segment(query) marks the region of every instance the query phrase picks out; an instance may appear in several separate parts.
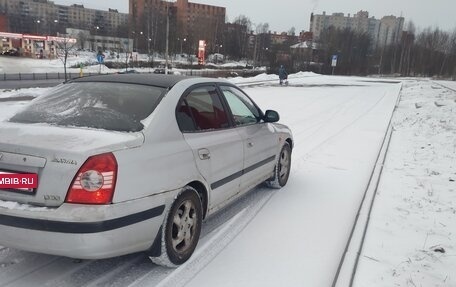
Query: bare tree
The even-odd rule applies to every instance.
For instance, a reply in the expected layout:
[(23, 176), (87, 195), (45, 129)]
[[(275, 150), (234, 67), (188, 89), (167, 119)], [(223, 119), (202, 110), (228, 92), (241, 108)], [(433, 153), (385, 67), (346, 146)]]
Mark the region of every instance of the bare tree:
[(245, 58), (247, 55), (248, 46), (249, 32), (250, 32), (252, 28), (252, 24), (250, 19), (244, 15), (240, 15), (234, 20), (234, 24), (236, 24), (235, 34), (234, 36), (238, 50), (236, 51), (239, 51), (238, 56), (240, 58)]
[(67, 60), (70, 53), (71, 52), (75, 51), (77, 43), (76, 39), (72, 38), (68, 35), (64, 35), (63, 37), (57, 37), (55, 38), (56, 48), (57, 57), (61, 60), (64, 66), (64, 70), (65, 80), (66, 82), (68, 80), (67, 71)]

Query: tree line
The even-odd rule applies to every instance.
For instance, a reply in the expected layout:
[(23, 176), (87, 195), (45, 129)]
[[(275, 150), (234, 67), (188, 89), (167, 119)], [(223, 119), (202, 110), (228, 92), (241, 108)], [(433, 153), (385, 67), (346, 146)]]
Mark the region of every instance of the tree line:
[(338, 55), (338, 61), (336, 69), (336, 74), (349, 75), (390, 74), (404, 76), (415, 76), (456, 78), (456, 28), (453, 32), (444, 31), (438, 28), (427, 28), (417, 32), (414, 24), (410, 22), (402, 33), (399, 41), (385, 46), (375, 46), (369, 35), (346, 29), (341, 30), (332, 28), (327, 29), (322, 35), (319, 42), (319, 47), (314, 52), (314, 56), (321, 61), (320, 72), (331, 73), (331, 55)]
[[(233, 59), (247, 59), (259, 65), (266, 65), (274, 71), (281, 64), (285, 64), (290, 71), (309, 70), (326, 74), (332, 74), (331, 59), (333, 55), (339, 56), (335, 74), (349, 75), (390, 74), (403, 76), (446, 77), (456, 78), (456, 29), (452, 31), (445, 31), (439, 28), (428, 28), (417, 30), (413, 22), (409, 22), (397, 42), (386, 45), (377, 44), (370, 35), (347, 29), (337, 29), (330, 27), (323, 32), (318, 42), (307, 41), (305, 49), (292, 49), (291, 45), (298, 43), (298, 38), (294, 37), (294, 27), (288, 32), (289, 40), (279, 44), (273, 44), (268, 33), (269, 26), (266, 22), (255, 25), (245, 16), (241, 15), (235, 19), (232, 24), (228, 24), (224, 37), (224, 54)], [(251, 37), (251, 31), (255, 31), (255, 37)]]

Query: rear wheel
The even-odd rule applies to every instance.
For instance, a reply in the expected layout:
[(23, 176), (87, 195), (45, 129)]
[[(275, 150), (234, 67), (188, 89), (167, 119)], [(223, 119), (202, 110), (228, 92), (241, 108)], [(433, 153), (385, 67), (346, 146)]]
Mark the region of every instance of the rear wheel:
[(202, 204), (197, 192), (193, 187), (186, 186), (181, 191), (171, 206), (164, 223), (162, 232), (161, 253), (160, 257), (151, 257), (152, 261), (157, 264), (170, 267), (174, 267), (182, 264), (190, 258), (195, 249), (198, 242), (201, 230), (202, 220)]
[(286, 185), (288, 180), (291, 168), (291, 148), (288, 142), (285, 142), (282, 148), (274, 170), (274, 174), (272, 178), (266, 181), (266, 183), (269, 187), (276, 188), (280, 188)]

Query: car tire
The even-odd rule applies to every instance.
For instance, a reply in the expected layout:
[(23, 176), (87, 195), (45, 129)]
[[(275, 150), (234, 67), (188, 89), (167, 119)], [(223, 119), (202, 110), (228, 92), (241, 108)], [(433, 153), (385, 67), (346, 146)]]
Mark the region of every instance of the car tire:
[(201, 200), (196, 190), (189, 186), (185, 186), (180, 192), (172, 204), (166, 216), (161, 231), (161, 249), (160, 256), (154, 257), (150, 257), (153, 262), (159, 265), (170, 267), (175, 267), (184, 263), (191, 257), (197, 245), (201, 231), (202, 219), (203, 213)]
[(267, 186), (279, 189), (286, 185), (290, 174), (291, 168), (291, 148), (289, 143), (285, 142), (279, 154), (276, 164), (274, 168), (274, 175), (270, 179), (266, 181)]

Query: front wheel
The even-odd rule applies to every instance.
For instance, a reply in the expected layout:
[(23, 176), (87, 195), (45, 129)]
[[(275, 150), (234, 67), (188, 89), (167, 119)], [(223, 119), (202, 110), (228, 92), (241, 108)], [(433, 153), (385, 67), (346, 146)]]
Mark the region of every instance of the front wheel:
[(193, 187), (186, 186), (181, 191), (171, 206), (163, 225), (161, 245), (161, 255), (158, 257), (151, 257), (152, 261), (157, 264), (169, 267), (174, 267), (182, 264), (190, 258), (194, 251), (198, 242), (201, 230), (202, 220), (202, 204), (197, 192)]
[(286, 185), (288, 180), (291, 168), (291, 148), (288, 142), (285, 142), (282, 148), (278, 159), (274, 169), (274, 175), (270, 179), (265, 182), (269, 187), (276, 188), (280, 188)]

